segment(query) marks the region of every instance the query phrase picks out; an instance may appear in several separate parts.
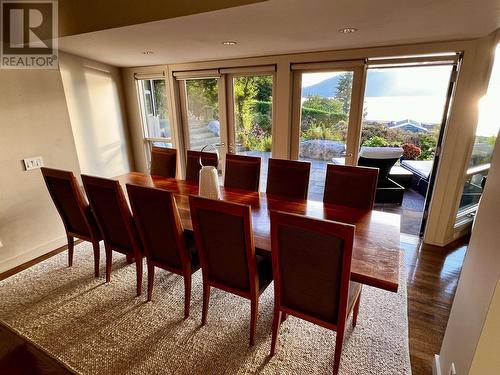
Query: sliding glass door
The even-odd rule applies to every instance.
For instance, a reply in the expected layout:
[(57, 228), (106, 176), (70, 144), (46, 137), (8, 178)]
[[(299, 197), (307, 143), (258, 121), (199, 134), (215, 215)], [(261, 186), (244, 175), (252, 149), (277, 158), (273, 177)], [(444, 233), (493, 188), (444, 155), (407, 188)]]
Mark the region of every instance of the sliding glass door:
[(218, 148), (221, 143), (221, 136), (219, 116), (219, 78), (201, 78), (199, 79), (191, 79), (179, 80), (180, 84), (182, 111), (184, 130), (184, 140), (187, 149), (191, 150), (200, 151), (203, 147), (212, 145)]
[(274, 75), (270, 73), (227, 74), (228, 93), (228, 123), (229, 153), (251, 156), (256, 156), (262, 158), (261, 173), (261, 190), (265, 190), (265, 185), (267, 177), (267, 162), (271, 155), (273, 119), (273, 87)]
[(363, 66), (361, 62), (344, 66), (332, 63), (330, 67), (319, 64), (315, 68), (314, 64), (300, 64), (294, 67), (294, 98), (291, 158), (311, 162), (311, 173), (309, 189), (309, 199), (321, 200), (323, 195), (327, 163), (356, 165), (357, 148), (359, 140), (360, 106), (362, 94), (362, 84)]

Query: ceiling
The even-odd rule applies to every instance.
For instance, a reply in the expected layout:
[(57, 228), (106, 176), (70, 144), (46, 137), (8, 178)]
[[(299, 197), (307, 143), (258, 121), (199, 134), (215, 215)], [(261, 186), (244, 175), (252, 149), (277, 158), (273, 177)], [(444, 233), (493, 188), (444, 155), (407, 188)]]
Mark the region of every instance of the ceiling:
[[(210, 60), (323, 50), (463, 39), (485, 36), (500, 27), (500, 0), (355, 0), (271, 0), (264, 2), (157, 21), (64, 37), (59, 39), (59, 48), (64, 51), (120, 67), (141, 66), (161, 64)], [(360, 30), (352, 34), (342, 34), (337, 31), (344, 27), (354, 27)], [(230, 46), (221, 45), (226, 40), (236, 41), (238, 45)], [(152, 55), (145, 55), (142, 51), (154, 51)]]

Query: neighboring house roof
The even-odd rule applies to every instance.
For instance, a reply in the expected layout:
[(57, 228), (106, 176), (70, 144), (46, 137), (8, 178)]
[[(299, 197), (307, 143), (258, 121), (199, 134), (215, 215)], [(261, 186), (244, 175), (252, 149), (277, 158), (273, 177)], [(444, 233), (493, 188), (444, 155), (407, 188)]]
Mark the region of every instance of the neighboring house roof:
[(402, 128), (402, 129), (411, 131), (416, 132), (428, 132), (428, 129), (423, 126), (420, 122), (414, 120), (408, 119), (404, 119), (406, 120), (395, 121), (397, 122), (392, 122), (389, 124), (389, 128), (394, 129)]

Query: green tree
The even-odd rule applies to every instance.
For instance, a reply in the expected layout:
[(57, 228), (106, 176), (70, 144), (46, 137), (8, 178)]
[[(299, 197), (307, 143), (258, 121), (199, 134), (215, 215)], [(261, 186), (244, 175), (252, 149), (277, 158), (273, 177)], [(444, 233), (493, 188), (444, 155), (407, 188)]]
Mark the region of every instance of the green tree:
[(338, 100), (342, 103), (342, 109), (345, 114), (349, 114), (350, 108), (351, 97), (352, 89), (353, 74), (350, 72), (346, 72), (341, 75), (339, 79), (336, 92), (335, 97)]
[(323, 111), (331, 113), (335, 113), (342, 112), (342, 102), (336, 99), (333, 99), (316, 95), (307, 97), (303, 104), (303, 108), (314, 109)]

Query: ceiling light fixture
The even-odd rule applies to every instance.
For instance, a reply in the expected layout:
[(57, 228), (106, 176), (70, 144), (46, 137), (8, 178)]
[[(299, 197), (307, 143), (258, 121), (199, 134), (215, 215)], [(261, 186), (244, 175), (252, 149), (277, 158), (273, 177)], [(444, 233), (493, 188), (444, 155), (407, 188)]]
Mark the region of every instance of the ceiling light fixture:
[(143, 51), (142, 54), (147, 55), (151, 55), (155, 53), (152, 51)]
[(223, 41), (222, 44), (226, 46), (232, 46), (237, 44), (237, 42), (233, 41)]
[(338, 30), (339, 33), (348, 34), (353, 33), (358, 31), (358, 29), (357, 28), (349, 27), (344, 27), (346, 28), (342, 28)]

